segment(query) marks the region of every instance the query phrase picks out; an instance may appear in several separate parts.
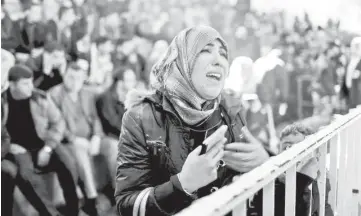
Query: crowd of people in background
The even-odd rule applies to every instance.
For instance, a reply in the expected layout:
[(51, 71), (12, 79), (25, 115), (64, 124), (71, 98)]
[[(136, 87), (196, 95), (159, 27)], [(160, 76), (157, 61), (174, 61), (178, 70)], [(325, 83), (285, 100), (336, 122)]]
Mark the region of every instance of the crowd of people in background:
[[(335, 114), (343, 114), (361, 103), (361, 38), (340, 30), (338, 21), (330, 20), (327, 26), (315, 26), (305, 13), (304, 18), (296, 17), (292, 28), (286, 28), (282, 13), (264, 14), (253, 11), (244, 12), (229, 1), (215, 1), (204, 4), (196, 0), (183, 1), (137, 0), (110, 1), (82, 0), (57, 0), (47, 1), (21, 0), (19, 4), (20, 10), (15, 13), (9, 9), (7, 1), (2, 1), (1, 14), (1, 33), (2, 145), (2, 175), (7, 177), (2, 182), (2, 191), (6, 187), (8, 196), (15, 199), (14, 205), (20, 206), (19, 210), (29, 214), (26, 202), (21, 202), (24, 196), (41, 215), (55, 215), (60, 212), (70, 215), (79, 215), (78, 202), (87, 215), (98, 215), (101, 208), (96, 202), (101, 192), (109, 199), (110, 206), (114, 206), (114, 183), (118, 140), (126, 107), (124, 103), (127, 93), (133, 89), (151, 92), (154, 76), (150, 72), (152, 67), (164, 54), (173, 37), (184, 28), (196, 25), (209, 25), (219, 31), (229, 45), (229, 57), (232, 62), (229, 79), (226, 83), (227, 95), (234, 100), (242, 100), (248, 127), (253, 135), (272, 150), (278, 153), (280, 132), (288, 124), (299, 121), (316, 130), (330, 122)], [(39, 173), (56, 172), (65, 201), (47, 197), (46, 184), (54, 185), (52, 181), (39, 178)], [(8, 206), (6, 215), (12, 215), (13, 205)], [(16, 185), (23, 195), (13, 192)], [(61, 194), (59, 187), (54, 194)]]

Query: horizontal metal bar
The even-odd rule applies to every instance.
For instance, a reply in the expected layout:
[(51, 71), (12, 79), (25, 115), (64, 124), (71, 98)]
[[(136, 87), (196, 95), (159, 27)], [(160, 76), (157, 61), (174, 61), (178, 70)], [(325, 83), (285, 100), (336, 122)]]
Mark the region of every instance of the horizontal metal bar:
[(212, 194), (194, 202), (195, 203), (189, 207), (176, 215), (188, 216), (186, 215), (192, 216), (197, 212), (202, 212), (202, 215), (222, 215), (227, 213), (268, 184), (284, 172), (305, 158), (321, 146), (326, 144), (332, 137), (336, 136), (338, 132), (346, 128), (350, 123), (361, 119), (361, 108), (359, 108), (355, 111), (351, 112), (340, 119), (334, 120), (336, 121), (319, 132), (307, 138), (302, 142), (283, 153), (270, 159), (264, 164), (250, 172), (243, 175), (237, 180), (231, 184), (224, 187)]

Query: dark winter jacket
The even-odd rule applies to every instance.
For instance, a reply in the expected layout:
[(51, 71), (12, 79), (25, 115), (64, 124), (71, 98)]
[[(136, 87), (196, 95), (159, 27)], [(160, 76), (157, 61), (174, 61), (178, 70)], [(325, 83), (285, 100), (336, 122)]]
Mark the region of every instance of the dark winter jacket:
[(122, 119), (125, 112), (125, 108), (123, 103), (119, 101), (115, 92), (113, 89), (111, 89), (102, 94), (97, 100), (96, 102), (96, 106), (99, 117), (103, 127), (103, 129), (106, 135), (113, 137), (117, 139), (119, 138), (122, 123)]
[[(209, 134), (221, 125), (228, 125), (228, 131), (226, 135), (228, 142), (240, 141), (241, 129), (244, 125), (244, 121), (241, 112), (241, 106), (233, 101), (228, 101), (223, 98), (219, 108), (204, 124), (195, 128), (185, 125), (177, 115), (174, 109), (167, 98), (160, 92), (145, 96), (140, 95), (129, 97), (137, 100), (137, 105), (130, 106), (127, 112), (124, 114), (119, 144), (115, 197), (118, 211), (122, 216), (131, 216), (136, 199), (142, 190), (149, 187), (153, 187), (146, 204), (146, 215), (172, 215), (190, 205), (194, 199), (211, 194), (210, 190), (213, 186), (219, 188), (232, 181), (232, 177), (238, 173), (226, 167), (222, 167), (218, 169), (218, 179), (212, 183), (198, 190), (196, 196), (189, 196), (184, 193), (179, 182), (177, 175), (181, 170), (184, 163), (189, 153), (204, 141), (205, 135), (205, 131)], [(129, 107), (129, 103), (125, 102), (126, 107)]]
[[(65, 123), (61, 115), (61, 113), (49, 96), (44, 92), (35, 88), (30, 99), (30, 107), (35, 126), (35, 129), (39, 138), (54, 149), (58, 145), (60, 144), (64, 137)], [(1, 99), (1, 111), (2, 123), (6, 124), (8, 120), (9, 112), (8, 91), (2, 92)]]

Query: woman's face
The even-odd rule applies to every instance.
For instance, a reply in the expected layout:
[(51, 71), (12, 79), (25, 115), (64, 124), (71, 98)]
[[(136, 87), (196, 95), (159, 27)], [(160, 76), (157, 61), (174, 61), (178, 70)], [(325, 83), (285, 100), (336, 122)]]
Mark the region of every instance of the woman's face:
[(228, 75), (229, 63), (227, 57), (227, 52), (225, 48), (219, 40), (216, 40), (211, 43), (205, 46), (199, 54), (196, 59), (193, 68), (191, 78), (193, 84), (195, 89), (202, 98), (207, 100), (211, 100), (215, 98), (220, 94), (224, 87), (225, 79)]

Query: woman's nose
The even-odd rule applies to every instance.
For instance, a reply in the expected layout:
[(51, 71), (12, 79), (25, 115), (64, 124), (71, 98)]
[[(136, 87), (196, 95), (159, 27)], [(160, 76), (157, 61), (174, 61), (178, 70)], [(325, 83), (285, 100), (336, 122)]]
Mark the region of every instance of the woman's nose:
[(213, 65), (216, 66), (221, 66), (220, 62), (221, 60), (221, 56), (218, 52), (214, 52), (213, 57)]

